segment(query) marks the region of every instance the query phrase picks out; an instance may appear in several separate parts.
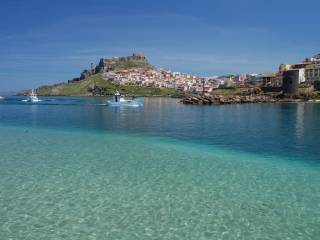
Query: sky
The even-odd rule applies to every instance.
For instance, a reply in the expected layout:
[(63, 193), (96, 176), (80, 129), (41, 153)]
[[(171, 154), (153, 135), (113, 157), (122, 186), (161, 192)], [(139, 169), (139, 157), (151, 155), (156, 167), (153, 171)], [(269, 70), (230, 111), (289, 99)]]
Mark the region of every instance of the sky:
[(199, 0), (195, 1), (191, 0), (89, 0), (1, 0), (0, 15), (0, 91), (16, 91), (66, 81), (78, 76), (82, 70), (89, 68), (91, 62), (97, 64), (101, 57), (126, 56), (136, 52), (145, 54), (154, 66), (202, 76), (214, 76), (226, 74), (268, 72), (277, 70), (280, 63), (294, 63), (320, 53), (319, 11), (320, 7), (320, 0)]

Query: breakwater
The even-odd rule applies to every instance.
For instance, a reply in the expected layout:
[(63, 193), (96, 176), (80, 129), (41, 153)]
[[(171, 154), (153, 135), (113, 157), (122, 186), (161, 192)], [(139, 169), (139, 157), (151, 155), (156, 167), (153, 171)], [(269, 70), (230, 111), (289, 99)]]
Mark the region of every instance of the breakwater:
[(185, 104), (204, 105), (210, 105), (233, 104), (237, 104), (260, 103), (265, 103), (288, 102), (301, 102), (316, 101), (320, 101), (320, 95), (315, 93), (315, 94), (302, 95), (296, 96), (291, 96), (283, 94), (268, 94), (246, 95), (202, 95), (200, 94), (188, 96), (180, 101)]

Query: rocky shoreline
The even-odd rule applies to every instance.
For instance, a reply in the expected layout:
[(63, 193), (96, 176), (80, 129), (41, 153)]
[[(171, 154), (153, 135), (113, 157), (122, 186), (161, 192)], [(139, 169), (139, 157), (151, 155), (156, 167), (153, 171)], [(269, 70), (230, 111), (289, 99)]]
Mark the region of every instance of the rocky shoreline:
[(245, 95), (202, 95), (200, 94), (188, 96), (180, 101), (185, 104), (200, 105), (213, 105), (234, 104), (238, 104), (261, 103), (265, 103), (288, 102), (320, 102), (320, 94), (314, 93), (314, 94), (294, 96), (291, 96), (283, 94), (271, 94)]

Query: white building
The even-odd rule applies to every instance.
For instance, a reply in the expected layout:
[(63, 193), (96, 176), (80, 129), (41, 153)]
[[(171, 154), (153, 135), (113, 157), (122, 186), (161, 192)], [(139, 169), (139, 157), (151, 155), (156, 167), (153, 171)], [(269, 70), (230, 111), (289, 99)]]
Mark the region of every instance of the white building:
[(305, 68), (300, 68), (299, 71), (299, 84), (300, 84), (306, 81), (305, 74)]

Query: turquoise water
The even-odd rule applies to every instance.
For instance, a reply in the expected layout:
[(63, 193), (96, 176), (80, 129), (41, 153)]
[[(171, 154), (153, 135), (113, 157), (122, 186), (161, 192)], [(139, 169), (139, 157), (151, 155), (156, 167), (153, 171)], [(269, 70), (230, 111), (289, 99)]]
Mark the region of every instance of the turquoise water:
[(144, 107), (137, 109), (108, 108), (100, 105), (104, 99), (77, 99), (65, 98), (51, 99), (39, 105), (21, 104), (16, 97), (0, 104), (0, 239), (320, 239), (320, 191), (319, 136), (320, 104), (277, 104), (205, 107), (180, 105), (175, 99), (145, 99)]

